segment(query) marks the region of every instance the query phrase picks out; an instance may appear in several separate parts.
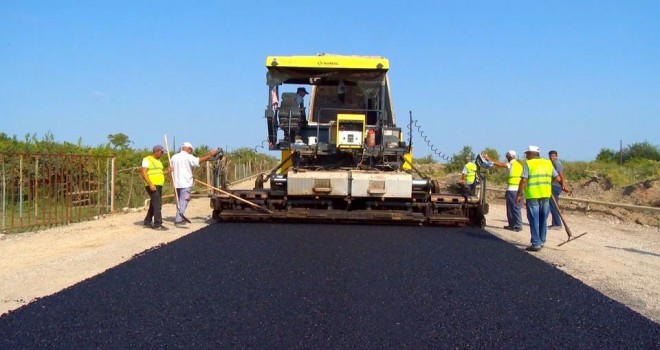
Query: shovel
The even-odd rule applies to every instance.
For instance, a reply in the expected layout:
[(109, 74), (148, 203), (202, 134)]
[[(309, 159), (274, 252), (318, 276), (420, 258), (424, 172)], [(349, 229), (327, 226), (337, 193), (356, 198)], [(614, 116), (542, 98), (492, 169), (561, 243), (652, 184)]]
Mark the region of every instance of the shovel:
[(550, 196), (550, 197), (553, 203), (554, 203), (558, 210), (557, 211), (559, 214), (560, 219), (566, 232), (568, 237), (567, 241), (559, 244), (558, 246), (561, 246), (571, 241), (581, 237), (587, 234), (587, 232), (585, 232), (577, 236), (573, 237), (572, 233), (567, 223), (559, 210), (559, 206), (553, 195)]
[[(179, 204), (179, 199), (178, 192), (176, 186), (173, 172), (171, 172), (171, 175), (174, 189), (175, 201), (175, 205), (178, 213), (186, 223), (191, 223), (191, 221), (183, 215), (184, 214), (180, 211)], [(169, 161), (171, 167), (171, 162), (169, 150), (166, 133), (164, 136), (165, 147), (167, 152), (168, 159), (168, 163)]]

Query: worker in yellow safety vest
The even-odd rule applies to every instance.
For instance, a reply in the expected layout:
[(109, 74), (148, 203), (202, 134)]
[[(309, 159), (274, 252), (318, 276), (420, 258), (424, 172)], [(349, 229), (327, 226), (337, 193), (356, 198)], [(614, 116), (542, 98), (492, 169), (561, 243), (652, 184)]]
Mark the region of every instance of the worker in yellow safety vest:
[(164, 169), (163, 165), (159, 159), (165, 153), (165, 148), (160, 145), (155, 145), (152, 150), (152, 154), (142, 159), (142, 163), (141, 174), (145, 184), (145, 188), (150, 198), (150, 205), (146, 216), (144, 219), (144, 227), (151, 228), (158, 230), (167, 230), (162, 224), (162, 188), (165, 181), (165, 174), (171, 172), (173, 168)]
[(516, 196), (516, 202), (521, 205), (523, 194), (526, 201), (526, 208), (531, 234), (531, 245), (525, 249), (529, 251), (539, 251), (542, 247), (546, 240), (547, 232), (547, 220), (550, 209), (551, 183), (553, 179), (560, 181), (560, 176), (554, 168), (550, 160), (540, 158), (540, 148), (531, 144), (525, 152), (526, 160), (522, 170), (521, 179)]
[(521, 175), (523, 170), (523, 166), (520, 161), (517, 160), (517, 154), (515, 150), (509, 150), (506, 154), (507, 163), (496, 161), (492, 162), (494, 166), (508, 169), (507, 187), (505, 196), (508, 225), (502, 228), (518, 232), (522, 231), (522, 219), (521, 210), (522, 206), (516, 201), (516, 197), (521, 179)]
[(465, 157), (466, 163), (462, 171), (461, 181), (460, 182), (465, 185), (464, 192), (465, 195), (474, 195), (477, 183), (476, 180), (477, 165), (471, 161), (471, 157), (469, 156)]

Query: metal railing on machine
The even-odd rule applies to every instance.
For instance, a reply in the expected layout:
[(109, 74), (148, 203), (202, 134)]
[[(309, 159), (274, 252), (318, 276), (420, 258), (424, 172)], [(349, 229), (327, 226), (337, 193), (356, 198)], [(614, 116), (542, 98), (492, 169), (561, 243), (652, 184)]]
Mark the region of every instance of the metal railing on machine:
[(115, 158), (110, 156), (69, 155), (16, 153), (0, 153), (0, 165), (1, 208), (0, 227), (4, 233), (65, 224), (91, 219), (114, 210), (115, 174)]

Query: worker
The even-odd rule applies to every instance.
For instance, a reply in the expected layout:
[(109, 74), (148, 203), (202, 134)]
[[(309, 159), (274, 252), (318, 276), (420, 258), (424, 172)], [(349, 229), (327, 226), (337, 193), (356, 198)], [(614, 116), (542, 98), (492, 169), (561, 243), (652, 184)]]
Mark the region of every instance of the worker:
[(531, 238), (531, 245), (526, 248), (526, 250), (535, 252), (541, 249), (546, 240), (547, 232), (547, 220), (549, 213), (549, 205), (551, 193), (551, 181), (555, 179), (559, 180), (559, 175), (554, 168), (550, 160), (540, 158), (540, 148), (536, 146), (530, 145), (525, 152), (526, 160), (522, 171), (521, 178), (516, 196), (516, 203), (522, 206), (522, 200), (523, 194), (526, 201), (526, 208), (528, 221), (530, 226)]
[(171, 172), (173, 168), (164, 169), (162, 164), (159, 158), (164, 154), (165, 150), (162, 145), (155, 145), (152, 150), (152, 154), (142, 159), (142, 163), (141, 174), (145, 184), (145, 188), (150, 198), (150, 205), (146, 216), (144, 219), (144, 227), (152, 228), (156, 230), (168, 230), (162, 224), (162, 187), (165, 181), (165, 174)]
[(170, 161), (173, 172), (174, 187), (177, 192), (178, 200), (178, 210), (175, 219), (175, 225), (181, 225), (185, 224), (183, 217), (188, 204), (191, 198), (191, 193), (194, 180), (193, 175), (193, 169), (200, 166), (200, 164), (210, 158), (219, 151), (216, 147), (203, 156), (198, 158), (192, 155), (194, 148), (190, 142), (184, 142), (181, 147), (180, 152), (172, 156)]
[(477, 167), (475, 163), (471, 161), (471, 156), (465, 156), (466, 163), (462, 171), (462, 174), (460, 182), (464, 185), (464, 195), (474, 195), (476, 187), (477, 182), (476, 181), (476, 175)]
[(554, 197), (554, 201), (550, 201), (551, 222), (550, 229), (559, 230), (563, 229), (558, 206), (559, 201), (559, 197), (563, 190), (565, 192), (570, 192), (567, 186), (563, 172), (563, 166), (561, 162), (558, 158), (558, 154), (556, 150), (551, 150), (549, 153), (549, 158), (552, 163), (554, 168), (560, 176), (561, 180), (560, 182), (556, 181), (552, 181), (552, 196)]
[(507, 186), (505, 197), (508, 225), (502, 228), (518, 232), (522, 231), (522, 224), (521, 205), (517, 203), (516, 199), (523, 169), (522, 164), (516, 159), (517, 157), (515, 150), (509, 150), (505, 156), (508, 162), (492, 161), (493, 165), (499, 167), (508, 169)]
[(308, 93), (305, 87), (298, 87), (296, 93), (296, 102), (300, 109), (301, 117), (300, 122), (301, 120), (301, 125), (306, 125), (307, 123), (305, 109), (304, 102), (304, 98)]
[(298, 105), (300, 108), (304, 108), (304, 97), (309, 93), (307, 92), (305, 87), (299, 87), (298, 89), (297, 87), (296, 97), (296, 101)]

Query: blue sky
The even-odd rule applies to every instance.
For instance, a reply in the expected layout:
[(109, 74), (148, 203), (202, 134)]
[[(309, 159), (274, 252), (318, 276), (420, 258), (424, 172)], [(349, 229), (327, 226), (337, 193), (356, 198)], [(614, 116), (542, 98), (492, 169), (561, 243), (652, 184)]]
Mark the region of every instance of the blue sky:
[[(57, 141), (79, 142), (91, 146), (106, 143), (108, 134), (125, 133), (138, 149), (162, 142), (164, 133), (176, 140), (229, 148), (258, 146), (267, 135), (263, 116), (267, 95), (265, 57), (269, 55), (304, 55), (322, 53), (377, 55), (390, 58), (392, 92), (399, 126), (406, 128), (409, 110), (436, 147), (451, 156), (467, 144), (477, 151), (489, 146), (503, 154), (509, 149), (523, 151), (529, 143), (540, 146), (543, 152), (555, 148), (565, 160), (592, 160), (602, 147), (618, 149), (620, 139), (624, 145), (646, 141), (660, 143), (660, 1), (331, 1), (241, 1), (1, 1), (0, 9), (0, 132), (20, 137), (33, 132), (40, 138), (50, 131)], [(416, 158), (432, 153), (414, 133)]]

